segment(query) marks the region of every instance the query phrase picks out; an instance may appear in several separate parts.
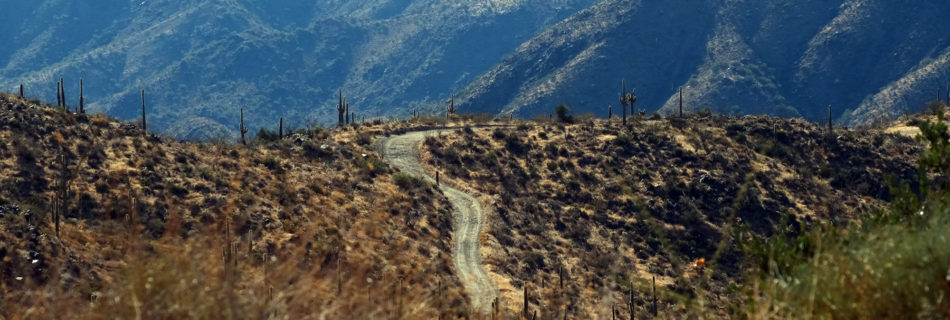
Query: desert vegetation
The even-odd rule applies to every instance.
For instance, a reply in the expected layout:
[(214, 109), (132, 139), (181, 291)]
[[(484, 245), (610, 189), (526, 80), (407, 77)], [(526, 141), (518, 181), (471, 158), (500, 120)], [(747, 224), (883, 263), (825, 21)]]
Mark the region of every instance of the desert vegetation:
[[(607, 120), (572, 114), (569, 105), (559, 105), (551, 116), (525, 121), (459, 113), (453, 98), (442, 113), (396, 121), (357, 121), (340, 93), (336, 128), (285, 129), (282, 117), (248, 137), (242, 113), (234, 125), (243, 133), (240, 141), (180, 142), (146, 132), (144, 92), (142, 119), (126, 122), (71, 110), (61, 102), (55, 107), (5, 93), (0, 100), (0, 165), (0, 316), (11, 318), (48, 318), (66, 314), (79, 318), (346, 318), (441, 319), (490, 317), (495, 319), (670, 318), (885, 318), (909, 315), (938, 318), (948, 316), (946, 255), (948, 138), (942, 102), (933, 103), (926, 113), (900, 119), (894, 126), (857, 130), (765, 116), (728, 117), (705, 112), (646, 117), (634, 112), (635, 94), (621, 94), (622, 114)], [(380, 138), (410, 131), (459, 127), (425, 139), (420, 148), (426, 172), (482, 201), (488, 216), (481, 239), (482, 262), (500, 291), (490, 315), (475, 314), (452, 263), (452, 204), (431, 181), (393, 169), (377, 151)]]
[(526, 122), (505, 127), (461, 130), (456, 134), (430, 138), (424, 142), (429, 166), (446, 174), (445, 179), (467, 185), (490, 197), (495, 213), (489, 216), (487, 247), (483, 252), (489, 269), (511, 280), (502, 290), (522, 309), (521, 299), (542, 318), (577, 317), (591, 313), (597, 318), (648, 316), (653, 313), (653, 280), (657, 283), (658, 314), (678, 318), (700, 310), (706, 316), (730, 317), (736, 314), (735, 306), (745, 298), (744, 275), (748, 269), (745, 248), (735, 238), (739, 232), (766, 238), (794, 230), (796, 234), (826, 225), (844, 228), (874, 208), (884, 207), (893, 199), (888, 186), (888, 175), (897, 181), (914, 178), (916, 158), (925, 149), (908, 136), (878, 131), (836, 130), (832, 133), (822, 126), (797, 119), (762, 117), (729, 117), (699, 113), (656, 120), (634, 115), (627, 122), (596, 119), (565, 121), (571, 116), (559, 105), (557, 121)]
[(275, 140), (265, 134), (241, 144), (180, 142), (142, 133), (138, 122), (120, 122), (100, 114), (85, 115), (4, 94), (0, 99), (0, 136), (6, 142), (0, 146), (0, 308), (2, 317), (55, 318), (68, 313), (72, 318), (381, 318), (454, 318), (469, 315), (468, 302), (451, 267), (449, 244), (451, 238), (450, 207), (442, 195), (428, 184), (412, 184), (408, 193), (399, 176), (369, 147), (378, 131), (357, 132), (358, 128), (298, 130)]

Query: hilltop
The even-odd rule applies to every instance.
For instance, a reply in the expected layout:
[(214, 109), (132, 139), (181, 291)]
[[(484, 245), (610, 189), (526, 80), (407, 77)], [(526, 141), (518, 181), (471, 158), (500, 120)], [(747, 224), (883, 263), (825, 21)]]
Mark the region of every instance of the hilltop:
[(561, 119), (493, 120), (486, 116), (421, 117), (395, 122), (372, 121), (330, 129), (314, 128), (277, 133), (264, 130), (245, 144), (225, 142), (183, 142), (142, 132), (137, 122), (123, 122), (98, 114), (77, 114), (3, 93), (0, 97), (0, 137), (11, 142), (0, 147), (0, 282), (2, 315), (48, 317), (66, 312), (81, 318), (153, 316), (179, 318), (237, 317), (358, 318), (398, 317), (416, 319), (477, 317), (454, 262), (453, 201), (434, 182), (395, 170), (377, 150), (383, 139), (408, 132), (446, 128), (417, 145), (423, 172), (479, 201), (486, 217), (478, 241), (481, 263), (500, 296), (492, 312), (503, 320), (537, 313), (539, 318), (606, 318), (650, 315), (654, 303), (662, 316), (683, 317), (702, 309), (705, 317), (728, 318), (747, 298), (749, 259), (738, 238), (801, 234), (825, 226), (848, 228), (894, 199), (888, 178), (912, 180), (925, 146), (909, 136), (905, 129), (933, 115), (906, 117), (892, 128), (853, 130), (827, 127), (798, 119), (694, 113), (683, 117), (630, 117), (626, 126), (620, 120), (566, 115)]

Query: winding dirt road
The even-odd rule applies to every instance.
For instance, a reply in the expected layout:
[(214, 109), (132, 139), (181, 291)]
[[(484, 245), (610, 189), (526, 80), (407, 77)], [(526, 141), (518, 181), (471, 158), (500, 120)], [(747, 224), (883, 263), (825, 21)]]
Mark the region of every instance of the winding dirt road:
[[(484, 314), (491, 312), (491, 303), (498, 295), (497, 290), (482, 266), (478, 240), (482, 224), (485, 218), (481, 205), (476, 198), (471, 195), (442, 184), (439, 187), (454, 207), (455, 235), (453, 250), (453, 258), (456, 269), (474, 308), (478, 312)], [(434, 184), (435, 180), (424, 172), (419, 150), (421, 142), (428, 136), (435, 135), (441, 130), (428, 130), (411, 132), (387, 138), (380, 143), (379, 148), (385, 160), (405, 173), (422, 177)]]

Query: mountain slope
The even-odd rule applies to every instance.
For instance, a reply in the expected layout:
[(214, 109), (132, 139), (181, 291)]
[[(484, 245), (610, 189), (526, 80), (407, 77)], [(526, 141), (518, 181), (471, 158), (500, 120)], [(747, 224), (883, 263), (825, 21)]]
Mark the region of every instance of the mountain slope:
[[(0, 7), (5, 22), (0, 40), (11, 45), (0, 50), (0, 84), (7, 92), (24, 82), (29, 96), (50, 100), (55, 94), (55, 80), (66, 76), (69, 105), (77, 104), (78, 77), (85, 77), (88, 108), (131, 120), (139, 115), (139, 91), (146, 88), (154, 129), (181, 138), (209, 138), (235, 136), (239, 108), (244, 105), (250, 129), (275, 125), (278, 117), (286, 117), (291, 127), (334, 123), (336, 91), (342, 87), (356, 113), (368, 117), (412, 114), (411, 107), (419, 102), (442, 100), (540, 30), (589, 5), (593, 0), (540, 1), (536, 0), (443, 2), (431, 0), (276, 2), (190, 0), (186, 1), (102, 1), (92, 5), (60, 0), (50, 0), (32, 4), (4, 2)], [(46, 18), (49, 23), (35, 23), (38, 18)]]
[(684, 107), (688, 112), (706, 108), (725, 114), (765, 114), (804, 117), (811, 120), (827, 119), (827, 105), (833, 105), (834, 116), (851, 125), (864, 123), (876, 113), (886, 113), (892, 118), (902, 113), (915, 111), (936, 93), (950, 73), (944, 57), (950, 41), (939, 13), (950, 11), (950, 3), (911, 4), (866, 0), (842, 1), (694, 1), (687, 5), (628, 0), (606, 0), (552, 27), (524, 44), (514, 53), (459, 92), (463, 110), (511, 113), (526, 117), (549, 112), (554, 105), (565, 102), (581, 112), (592, 112), (605, 117), (608, 104), (619, 110), (620, 79), (626, 79), (629, 87), (637, 87), (638, 108), (670, 114), (679, 111), (679, 87), (684, 88)]

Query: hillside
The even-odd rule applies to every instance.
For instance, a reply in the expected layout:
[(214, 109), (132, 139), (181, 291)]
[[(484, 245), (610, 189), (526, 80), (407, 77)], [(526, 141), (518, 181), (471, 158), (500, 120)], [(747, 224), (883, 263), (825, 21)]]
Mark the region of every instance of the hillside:
[(451, 207), (443, 195), (429, 184), (401, 185), (396, 173), (370, 148), (375, 136), (394, 129), (386, 125), (359, 130), (301, 130), (275, 141), (256, 139), (247, 146), (219, 143), (185, 143), (142, 133), (135, 123), (122, 123), (101, 115), (81, 115), (0, 93), (0, 136), (5, 143), (0, 146), (0, 303), (0, 318), (57, 318), (67, 313), (72, 318), (300, 318), (377, 318), (386, 315), (402, 315), (407, 318), (459, 318), (470, 314), (470, 305), (451, 264)]
[(746, 271), (742, 254), (733, 242), (734, 233), (743, 228), (761, 236), (806, 230), (827, 223), (844, 226), (871, 209), (886, 205), (891, 198), (886, 175), (906, 180), (914, 176), (916, 159), (922, 148), (908, 136), (874, 131), (826, 130), (806, 121), (761, 117), (690, 116), (687, 120), (631, 118), (629, 127), (622, 127), (617, 117), (611, 120), (576, 118), (575, 123), (525, 122), (511, 127), (466, 130), (427, 139), (423, 146), (430, 172), (441, 172), (445, 183), (469, 188), (491, 205), (482, 252), (488, 271), (498, 276), (502, 305), (520, 313), (525, 291), (530, 311), (536, 310), (541, 319), (560, 319), (564, 314), (610, 320), (613, 307), (624, 320), (629, 314), (630, 291), (638, 318), (650, 313), (653, 278), (657, 285), (660, 313), (672, 318), (684, 318), (684, 306), (705, 305), (703, 317), (727, 317), (736, 311), (727, 308), (744, 297), (737, 291)]
[(914, 3), (862, 0), (814, 1), (694, 1), (687, 5), (658, 1), (605, 0), (538, 34), (458, 93), (462, 111), (512, 114), (530, 119), (560, 103), (568, 103), (579, 113), (592, 112), (604, 118), (610, 105), (619, 112), (620, 79), (626, 79), (629, 88), (638, 88), (638, 110), (668, 114), (679, 112), (679, 87), (684, 88), (684, 107), (688, 113), (708, 108), (717, 113), (733, 115), (762, 114), (781, 116), (802, 116), (814, 122), (827, 120), (827, 107), (832, 104), (835, 120), (849, 126), (883, 123), (915, 111), (936, 96), (950, 78), (947, 60), (950, 44), (941, 12), (950, 11), (950, 4), (943, 2)]
[(7, 1), (0, 4), (0, 43), (0, 89), (10, 91), (23, 82), (30, 97), (53, 101), (57, 79), (65, 77), (69, 105), (77, 104), (78, 78), (84, 78), (89, 109), (127, 120), (137, 118), (138, 94), (142, 88), (150, 92), (154, 131), (181, 139), (237, 138), (238, 109), (244, 106), (251, 131), (272, 126), (282, 116), (295, 128), (333, 124), (336, 93), (342, 87), (356, 113), (367, 118), (408, 118), (414, 109), (427, 114), (441, 113), (453, 92), (464, 112), (514, 114), (529, 119), (562, 102), (572, 105), (578, 113), (592, 112), (605, 117), (609, 104), (619, 111), (617, 96), (622, 78), (639, 91), (638, 109), (668, 114), (678, 108), (678, 88), (683, 87), (686, 111), (710, 110), (724, 114), (762, 114), (803, 117), (814, 122), (826, 119), (829, 104), (838, 123), (853, 126), (881, 123), (914, 111), (942, 90), (950, 76), (947, 60), (950, 44), (942, 17), (950, 8), (946, 2), (909, 3), (866, 0), (805, 1), (697, 0), (687, 4), (634, 0), (483, 1), (383, 0), (301, 2), (284, 0), (261, 3), (246, 1), (85, 1), (46, 0), (29, 2)]
[[(625, 127), (617, 116), (608, 120), (565, 114), (563, 121), (489, 121), (487, 116), (424, 117), (398, 122), (377, 121), (340, 128), (295, 130), (281, 137), (264, 130), (246, 144), (181, 142), (141, 132), (136, 122), (120, 122), (100, 114), (80, 114), (0, 93), (0, 138), (10, 142), (0, 147), (0, 318), (55, 317), (66, 312), (76, 318), (341, 318), (464, 319), (491, 315), (497, 319), (621, 318), (650, 316), (654, 303), (661, 317), (727, 318), (759, 306), (747, 300), (750, 290), (764, 290), (771, 298), (796, 299), (757, 287), (749, 272), (758, 268), (785, 270), (795, 263), (810, 265), (806, 242), (798, 249), (783, 249), (766, 258), (798, 257), (786, 264), (759, 266), (744, 246), (750, 243), (783, 248), (775, 237), (803, 237), (830, 229), (830, 259), (815, 260), (823, 265), (848, 265), (833, 254), (867, 255), (879, 263), (848, 274), (934, 269), (917, 266), (890, 268), (892, 247), (876, 248), (899, 239), (919, 239), (899, 246), (900, 252), (946, 261), (947, 255), (921, 252), (921, 245), (941, 243), (946, 207), (927, 206), (927, 229), (884, 225), (891, 238), (874, 238), (875, 211), (907, 205), (908, 194), (890, 188), (888, 177), (911, 182), (925, 149), (912, 127), (936, 119), (934, 112), (903, 117), (888, 129), (832, 130), (800, 119), (694, 114), (686, 118), (630, 117)], [(457, 256), (469, 246), (497, 291), (497, 304), (467, 292), (468, 273), (459, 271)], [(454, 216), (460, 199), (480, 204), (482, 217)], [(478, 245), (458, 243), (460, 219), (471, 219), (483, 232), (467, 230), (465, 236)], [(410, 145), (379, 153), (380, 145), (399, 137)], [(934, 187), (947, 184), (945, 169), (930, 175)], [(930, 283), (926, 273), (903, 271), (915, 283)], [(946, 304), (922, 306), (936, 315), (946, 314)], [(811, 272), (829, 279), (844, 278), (820, 270)], [(909, 288), (886, 284), (877, 286), (895, 292)], [(947, 142), (946, 128), (930, 141)], [(437, 183), (416, 176), (420, 171), (435, 177)], [(421, 163), (406, 166), (408, 152)]]
[(138, 116), (138, 93), (142, 88), (151, 93), (149, 105), (153, 107), (153, 130), (184, 139), (236, 138), (239, 107), (245, 107), (250, 130), (274, 124), (282, 116), (295, 128), (333, 124), (337, 89), (342, 87), (355, 111), (366, 118), (407, 116), (420, 103), (448, 100), (449, 93), (463, 86), (537, 32), (590, 5), (594, 0), (438, 1), (433, 0), (287, 1), (213, 1), (207, 0), (130, 2), (117, 0), (87, 1), (46, 0), (29, 2), (5, 1), (0, 4), (0, 43), (0, 88), (13, 93), (15, 85), (26, 84), (28, 96), (54, 102), (56, 80), (65, 76), (69, 105), (78, 104), (79, 78), (84, 77), (88, 109), (127, 120)]

